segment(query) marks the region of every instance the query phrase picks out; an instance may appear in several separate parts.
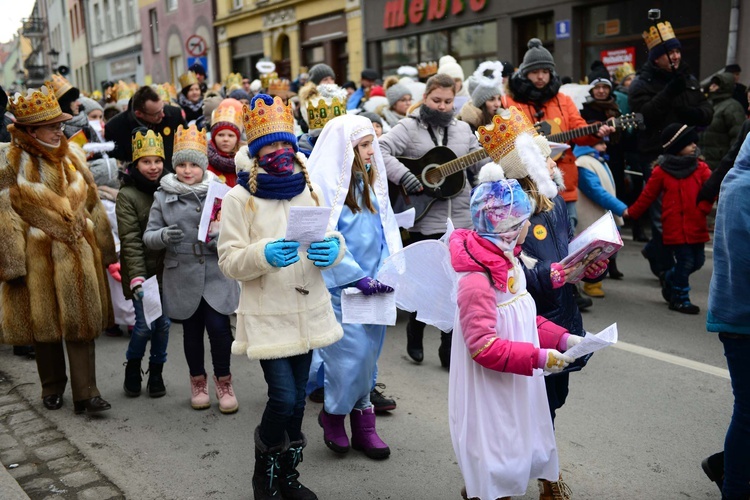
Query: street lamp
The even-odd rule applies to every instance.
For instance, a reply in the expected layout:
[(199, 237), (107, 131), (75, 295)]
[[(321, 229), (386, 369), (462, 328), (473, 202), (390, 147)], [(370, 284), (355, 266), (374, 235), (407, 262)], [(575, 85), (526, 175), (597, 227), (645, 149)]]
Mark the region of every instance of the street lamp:
[(52, 73), (54, 73), (56, 69), (60, 53), (55, 49), (53, 47), (48, 53), (49, 58), (50, 56), (51, 67)]

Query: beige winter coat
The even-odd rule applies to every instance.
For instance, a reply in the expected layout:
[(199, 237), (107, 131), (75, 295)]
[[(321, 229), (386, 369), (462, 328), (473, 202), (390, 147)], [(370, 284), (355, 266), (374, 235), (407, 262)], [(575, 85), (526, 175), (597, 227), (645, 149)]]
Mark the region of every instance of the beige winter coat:
[[(237, 185), (224, 197), (222, 204), (222, 225), (218, 243), (219, 267), (225, 275), (240, 282), (241, 292), (237, 315), (236, 338), (232, 346), (232, 354), (245, 354), (252, 359), (273, 359), (303, 354), (310, 350), (332, 344), (343, 336), (343, 331), (336, 319), (331, 304), (331, 299), (321, 274), (321, 268), (316, 267), (301, 250), (299, 262), (283, 268), (270, 266), (265, 257), (265, 245), (285, 236), (290, 206), (317, 206), (308, 188), (290, 200), (276, 200), (253, 197), (244, 187)], [(237, 171), (250, 171), (255, 161), (248, 158), (248, 149), (246, 145), (236, 154)], [(339, 233), (333, 232), (326, 235), (338, 237), (340, 245), (339, 255), (333, 265), (338, 264), (345, 254), (346, 249), (344, 239)], [(321, 189), (313, 185), (314, 190), (319, 194)]]
[(77, 145), (70, 144), (64, 139), (60, 147), (53, 150), (47, 149), (24, 131), (8, 126), (14, 142), (0, 145), (0, 342), (16, 345), (26, 345), (36, 342), (87, 341), (96, 338), (104, 328), (114, 322), (105, 267), (117, 261), (113, 239), (106, 212), (99, 199), (96, 185), (87, 166), (85, 154)]

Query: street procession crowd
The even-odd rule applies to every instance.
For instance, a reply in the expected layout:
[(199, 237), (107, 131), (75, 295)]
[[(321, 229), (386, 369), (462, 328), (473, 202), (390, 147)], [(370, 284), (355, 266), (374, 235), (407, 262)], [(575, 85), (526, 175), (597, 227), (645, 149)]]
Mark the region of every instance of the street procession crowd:
[[(740, 68), (733, 64), (701, 86), (681, 59), (681, 45), (669, 22), (661, 22), (643, 33), (649, 61), (637, 71), (627, 62), (611, 74), (599, 60), (593, 64), (585, 86), (563, 82), (551, 53), (533, 38), (520, 64), (487, 60), (469, 76), (450, 54), (384, 78), (373, 69), (363, 69), (359, 85), (341, 80), (327, 64), (316, 64), (293, 81), (279, 79), (271, 63), (258, 63), (263, 77), (253, 81), (235, 73), (211, 87), (205, 69), (197, 63), (179, 78), (181, 88), (121, 82), (87, 97), (57, 73), (43, 87), (0, 97), (4, 117), (0, 145), (0, 342), (13, 345), (15, 354), (36, 359), (44, 408), (61, 409), (69, 372), (75, 414), (95, 413), (111, 409), (96, 385), (95, 338), (128, 334), (123, 392), (133, 398), (143, 393), (143, 361), (148, 347), (145, 393), (156, 399), (167, 393), (162, 375), (173, 321), (182, 325), (190, 407), (202, 411), (215, 401), (223, 415), (239, 411), (231, 365), (232, 354), (261, 363), (269, 399), (254, 433), (253, 498), (317, 499), (299, 480), (303, 449), (317, 440), (340, 456), (354, 449), (377, 461), (392, 454), (376, 427), (378, 413), (396, 410), (396, 401), (383, 394), (377, 367), (387, 326), (343, 322), (343, 300), (353, 289), (370, 299), (399, 292), (377, 275), (388, 258), (419, 242), (444, 246), (457, 279), (453, 329), (442, 330), (438, 358), (449, 373), (449, 432), (465, 484), (456, 486), (455, 497), (495, 500), (524, 495), (530, 480), (537, 480), (541, 500), (573, 498), (558, 463), (553, 421), (568, 397), (571, 373), (584, 369), (588, 358), (565, 355), (586, 336), (581, 312), (605, 295), (606, 279), (624, 279), (615, 255), (577, 269), (563, 265), (572, 238), (610, 211), (618, 227), (631, 227), (671, 312), (696, 315), (701, 309), (690, 300), (690, 275), (703, 266), (709, 234), (707, 219), (718, 198), (707, 326), (723, 343), (736, 400), (723, 451), (703, 460), (703, 470), (727, 499), (750, 499), (750, 333), (749, 258), (729, 248), (750, 237), (750, 157), (747, 89), (739, 83)], [(286, 238), (292, 207), (326, 207), (330, 212), (326, 234), (308, 245)], [(415, 363), (423, 362), (425, 324), (410, 310), (404, 349)], [(321, 404), (319, 437), (301, 432), (306, 399)], [(422, 158), (453, 168), (443, 184), (409, 162)], [(395, 215), (411, 203), (418, 212), (412, 227), (400, 228)], [(159, 293), (162, 315), (148, 318), (154, 285)], [(429, 295), (430, 279), (414, 275), (414, 287)], [(218, 204), (208, 195), (217, 183), (228, 188)], [(209, 339), (212, 377), (204, 365), (205, 331)], [(206, 234), (199, 231), (204, 211), (212, 212)]]

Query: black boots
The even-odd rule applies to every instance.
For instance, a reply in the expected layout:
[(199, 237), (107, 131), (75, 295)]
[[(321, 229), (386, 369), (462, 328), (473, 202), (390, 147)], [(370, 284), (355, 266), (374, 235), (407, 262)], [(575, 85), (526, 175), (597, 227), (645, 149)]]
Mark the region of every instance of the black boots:
[(289, 446), (288, 438), (285, 437), (285, 442), (280, 445), (276, 446), (270, 448), (261, 441), (259, 427), (255, 431), (255, 462), (254, 471), (252, 479), (252, 485), (254, 493), (254, 500), (278, 500), (282, 498), (280, 486), (280, 458), (283, 453), (288, 450)]
[(438, 350), (438, 353), (441, 365), (444, 368), (449, 368), (450, 366), (451, 349), (452, 335), (452, 331), (447, 332), (441, 332), (441, 343)]
[(717, 485), (721, 492), (723, 488), (724, 474), (724, 452), (721, 451), (704, 459), (701, 463), (702, 468), (707, 477)]
[(140, 395), (141, 391), (141, 383), (142, 379), (141, 374), (141, 364), (142, 358), (128, 360), (125, 364), (126, 368), (125, 373), (125, 378), (123, 387), (126, 395), (130, 397), (136, 397)]
[(699, 314), (701, 308), (691, 303), (689, 296), (690, 287), (681, 287), (673, 286), (672, 289), (671, 299), (669, 305), (669, 309), (686, 314), (690, 314), (692, 315)]
[(616, 280), (621, 280), (625, 275), (621, 272), (620, 272), (617, 266), (617, 260), (616, 255), (611, 256), (609, 260), (608, 269), (610, 278)]
[(149, 376), (147, 383), (147, 388), (149, 396), (153, 398), (163, 397), (166, 393), (166, 390), (162, 375), (163, 364), (159, 363), (150, 363), (148, 372)]
[(300, 440), (291, 442), (288, 449), (279, 455), (279, 465), (280, 469), (279, 480), (279, 488), (283, 499), (288, 500), (318, 500), (316, 494), (299, 482), (298, 479), (300, 474), (296, 469), (303, 459), (302, 452), (303, 448), (307, 445), (307, 441), (303, 433)]
[(411, 359), (418, 363), (422, 362), (424, 357), (423, 348), (423, 339), (425, 324), (417, 320), (416, 319), (416, 313), (411, 313), (406, 329), (407, 333), (407, 353)]

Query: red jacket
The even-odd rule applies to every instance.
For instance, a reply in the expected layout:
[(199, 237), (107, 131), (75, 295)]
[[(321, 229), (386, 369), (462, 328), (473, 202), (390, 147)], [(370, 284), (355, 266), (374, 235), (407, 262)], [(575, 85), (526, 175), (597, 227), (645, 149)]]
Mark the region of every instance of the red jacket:
[(688, 177), (679, 179), (669, 174), (658, 165), (654, 169), (640, 196), (628, 210), (629, 216), (635, 219), (640, 218), (661, 193), (663, 193), (661, 218), (664, 244), (670, 245), (704, 243), (710, 240), (707, 228), (706, 217), (711, 210), (713, 203), (702, 201), (696, 205), (697, 194), (712, 172), (705, 162), (698, 160), (698, 165), (695, 171)]
[[(532, 123), (539, 121), (551, 121), (560, 117), (560, 129), (564, 132), (590, 125), (581, 117), (580, 113), (572, 99), (566, 95), (558, 92), (556, 96), (545, 103), (542, 107), (544, 114), (540, 120), (535, 117), (536, 110), (532, 105), (520, 103), (509, 96), (503, 96), (503, 107), (507, 108), (514, 106), (523, 112)], [(556, 162), (562, 172), (566, 190), (561, 194), (565, 201), (576, 201), (578, 197), (577, 187), (578, 183), (578, 170), (572, 148), (565, 151), (564, 155)], [(602, 139), (590, 135), (574, 139), (573, 143), (581, 145), (594, 145)]]

